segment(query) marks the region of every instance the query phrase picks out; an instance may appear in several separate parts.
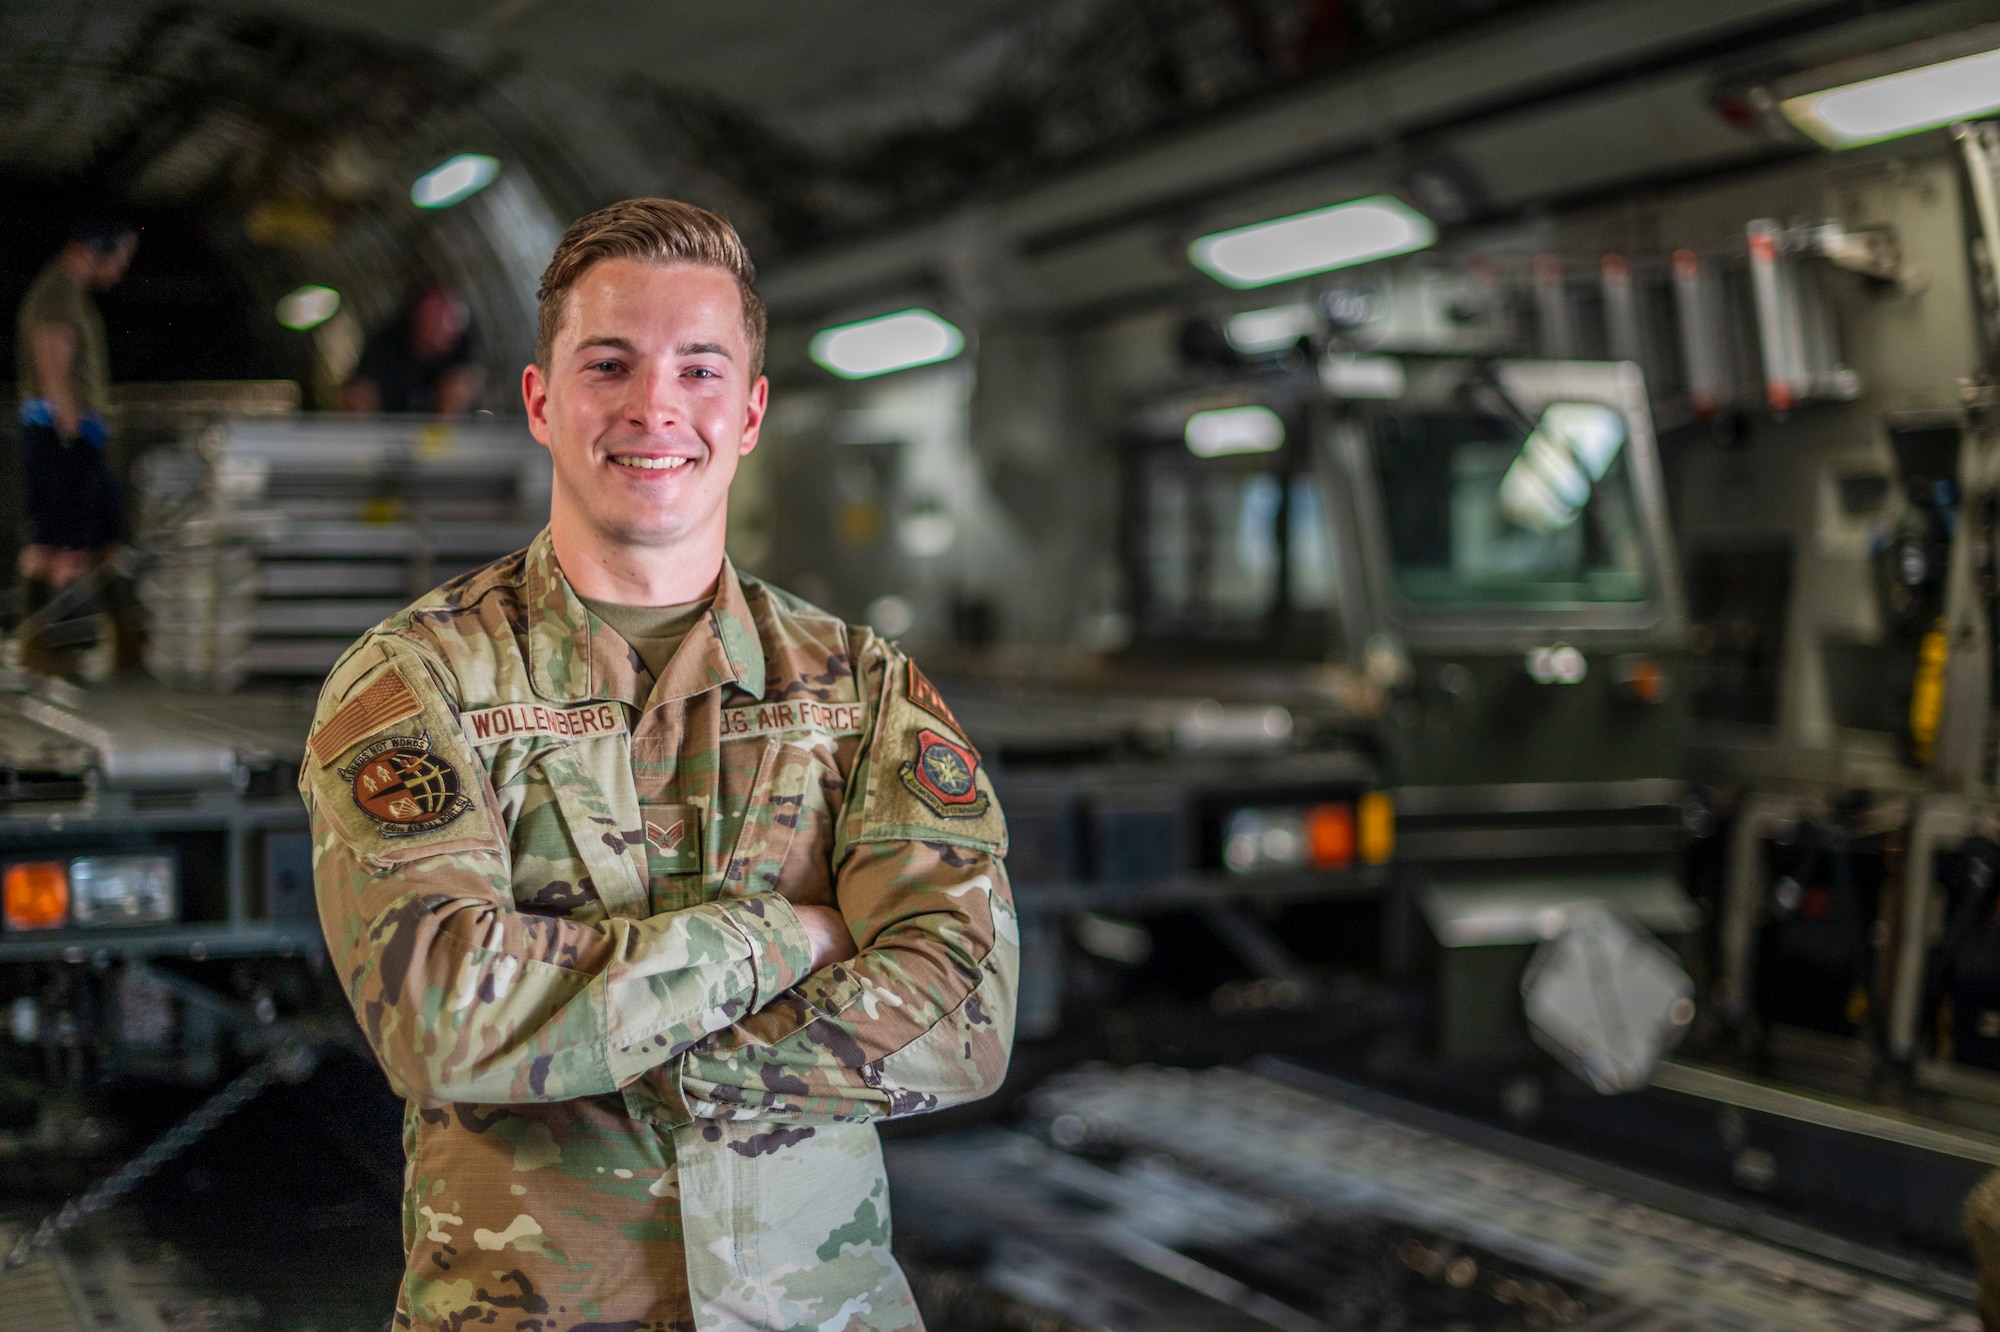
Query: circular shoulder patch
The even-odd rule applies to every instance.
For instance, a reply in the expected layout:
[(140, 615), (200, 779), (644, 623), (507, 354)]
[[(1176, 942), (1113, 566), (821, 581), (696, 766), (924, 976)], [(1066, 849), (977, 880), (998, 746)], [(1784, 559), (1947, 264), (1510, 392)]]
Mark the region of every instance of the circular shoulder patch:
[(351, 792), (357, 807), (374, 820), (383, 836), (410, 836), (443, 827), (472, 806), (455, 767), (431, 751), (427, 736), (394, 736), (366, 747), (341, 773), (351, 779)]
[(920, 759), (923, 775), (928, 784), (946, 799), (963, 799), (974, 789), (973, 769), (963, 753), (947, 742), (936, 741), (922, 748)]
[(902, 765), (899, 775), (903, 785), (939, 816), (945, 818), (971, 818), (983, 815), (991, 802), (978, 790), (975, 778), (979, 760), (975, 752), (926, 728), (917, 733), (917, 752), (912, 760)]

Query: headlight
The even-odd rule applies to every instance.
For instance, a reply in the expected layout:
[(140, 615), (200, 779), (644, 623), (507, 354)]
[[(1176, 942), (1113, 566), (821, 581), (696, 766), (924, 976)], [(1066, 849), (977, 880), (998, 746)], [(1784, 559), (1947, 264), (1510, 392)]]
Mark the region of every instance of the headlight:
[(173, 920), (178, 912), (173, 859), (165, 856), (101, 856), (76, 858), (69, 866), (70, 891), (73, 919), (80, 927), (159, 923)]
[(8, 866), (0, 883), (0, 903), (7, 931), (27, 931), (59, 928), (69, 924), (86, 927), (149, 924), (173, 921), (177, 915), (176, 869), (172, 857), (148, 855), (83, 856), (65, 861), (20, 862)]
[(1236, 874), (1310, 866), (1317, 869), (1345, 869), (1354, 863), (1357, 853), (1357, 824), (1355, 807), (1344, 802), (1327, 802), (1305, 807), (1268, 807), (1239, 809), (1231, 816), (1224, 831), (1223, 858), (1226, 867)]
[(1293, 809), (1253, 809), (1239, 810), (1230, 818), (1225, 835), (1223, 854), (1225, 865), (1235, 873), (1248, 873), (1264, 870), (1297, 867), (1305, 861), (1301, 811)]

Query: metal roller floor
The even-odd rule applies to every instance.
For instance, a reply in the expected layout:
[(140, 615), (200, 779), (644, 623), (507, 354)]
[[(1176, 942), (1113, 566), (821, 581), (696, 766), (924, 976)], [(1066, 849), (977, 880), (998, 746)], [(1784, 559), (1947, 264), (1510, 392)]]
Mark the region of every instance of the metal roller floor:
[(1034, 1094), (1031, 1131), (990, 1130), (890, 1145), (897, 1228), (921, 1262), (958, 1263), (1007, 1299), (1045, 1310), (1070, 1324), (1111, 1329), (1498, 1329), (1563, 1327), (1644, 1332), (1672, 1329), (1979, 1332), (1967, 1274), (1857, 1245), (1761, 1212), (1663, 1186), (1605, 1187), (1606, 1171), (1568, 1173), (1438, 1131), (1396, 1116), (1387, 1098), (1270, 1065), (1260, 1071), (1092, 1068), (1061, 1076)]
[[(372, 1065), (338, 1052), (327, 1056), (307, 1082), (276, 1082), (100, 1209), (78, 1209), (78, 1223), (30, 1249), (26, 1264), (0, 1271), (0, 1332), (382, 1332), (388, 1321), (400, 1268), (400, 1106)], [(0, 1130), (0, 1255), (13, 1255), (23, 1235), (46, 1236), (40, 1226), (161, 1142), (213, 1098), (189, 1089), (152, 1088), (124, 1092), (90, 1104), (88, 1120), (62, 1119), (74, 1135), (93, 1122), (104, 1143), (94, 1152), (49, 1144), (43, 1123), (17, 1133)]]
[[(221, 1292), (183, 1261), (173, 1247), (146, 1236), (134, 1211), (114, 1211), (93, 1224), (71, 1243), (56, 1247), (7, 1276), (0, 1290), (0, 1332), (252, 1332), (264, 1323), (256, 1300)], [(18, 1227), (0, 1224), (0, 1251), (11, 1249), (21, 1233)]]

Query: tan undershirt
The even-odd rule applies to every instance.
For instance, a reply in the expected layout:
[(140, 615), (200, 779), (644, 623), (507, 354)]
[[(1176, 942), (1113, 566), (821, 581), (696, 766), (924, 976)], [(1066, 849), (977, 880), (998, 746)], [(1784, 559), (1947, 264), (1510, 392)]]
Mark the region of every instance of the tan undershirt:
[(629, 606), (580, 597), (585, 606), (613, 629), (635, 650), (650, 673), (658, 679), (676, 650), (713, 603), (712, 596), (677, 605), (654, 607)]

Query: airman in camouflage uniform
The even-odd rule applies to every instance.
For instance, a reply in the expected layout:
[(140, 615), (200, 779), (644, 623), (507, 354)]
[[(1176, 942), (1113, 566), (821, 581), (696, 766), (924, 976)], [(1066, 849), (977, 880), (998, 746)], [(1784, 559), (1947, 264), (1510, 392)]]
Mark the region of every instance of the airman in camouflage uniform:
[[(889, 1197), (873, 1120), (932, 1110), (989, 1093), (1010, 1051), (1018, 939), (1004, 868), (1005, 827), (980, 760), (933, 687), (896, 647), (722, 564), (709, 608), (658, 674), (578, 597), (547, 530), (525, 551), (449, 583), (363, 636), (327, 679), (300, 783), (312, 812), (319, 904), (333, 962), (390, 1081), (406, 1101), (405, 1271), (396, 1327), (546, 1331), (918, 1328), (918, 1314), (890, 1250)], [(816, 971), (801, 914), (837, 906), (859, 952)]]

